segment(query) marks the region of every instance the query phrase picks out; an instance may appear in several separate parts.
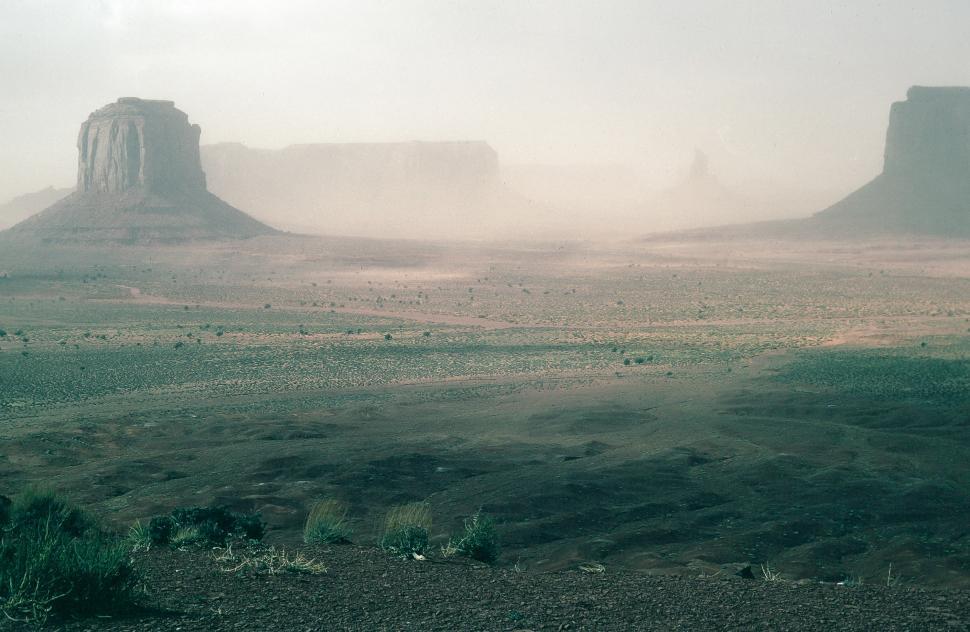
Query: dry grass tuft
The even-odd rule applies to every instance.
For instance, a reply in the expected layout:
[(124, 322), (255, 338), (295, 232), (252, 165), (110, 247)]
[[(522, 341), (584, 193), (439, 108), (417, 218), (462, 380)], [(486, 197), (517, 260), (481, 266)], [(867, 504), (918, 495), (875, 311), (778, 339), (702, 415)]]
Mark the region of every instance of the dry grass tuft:
[(427, 503), (420, 502), (393, 507), (386, 515), (379, 543), (380, 547), (387, 552), (404, 557), (419, 557), (423, 555), (428, 547), (432, 525), (432, 519), (430, 507)]
[(314, 504), (307, 517), (304, 527), (303, 534), (305, 543), (335, 543), (348, 542), (352, 532), (347, 520), (348, 506), (344, 503), (335, 499), (327, 499)]
[(213, 554), (213, 559), (220, 564), (221, 571), (229, 573), (245, 573), (259, 575), (277, 575), (286, 573), (310, 575), (319, 575), (327, 572), (327, 567), (313, 559), (305, 557), (302, 553), (288, 554), (285, 550), (272, 547), (239, 553), (234, 552), (231, 545)]

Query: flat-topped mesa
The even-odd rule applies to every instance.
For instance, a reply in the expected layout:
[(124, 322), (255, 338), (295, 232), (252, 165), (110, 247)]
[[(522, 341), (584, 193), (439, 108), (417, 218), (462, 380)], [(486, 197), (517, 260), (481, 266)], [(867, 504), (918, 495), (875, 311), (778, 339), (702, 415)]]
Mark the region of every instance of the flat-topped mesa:
[(91, 114), (82, 125), (78, 138), (78, 179), (76, 191), (4, 232), (0, 239), (35, 240), (54, 242), (176, 243), (191, 240), (244, 239), (278, 232), (223, 201), (208, 191), (200, 160), (200, 127), (189, 123), (187, 115), (168, 101), (121, 98)]
[(907, 101), (896, 102), (892, 104), (886, 142), (883, 174), (896, 175), (966, 178), (970, 176), (970, 87), (932, 87), (914, 86), (907, 91)]
[(907, 100), (892, 104), (886, 139), (883, 171), (873, 180), (815, 217), (821, 224), (853, 234), (870, 232), (935, 234), (956, 237), (970, 237), (970, 87), (931, 87), (913, 86), (907, 93)]
[(172, 101), (150, 100), (128, 97), (98, 109), (82, 124), (78, 139), (79, 161), (77, 190), (81, 192), (118, 193), (138, 187), (151, 194), (187, 193), (206, 190), (205, 176), (202, 170), (199, 151), (200, 127), (189, 123), (187, 114), (175, 108)]

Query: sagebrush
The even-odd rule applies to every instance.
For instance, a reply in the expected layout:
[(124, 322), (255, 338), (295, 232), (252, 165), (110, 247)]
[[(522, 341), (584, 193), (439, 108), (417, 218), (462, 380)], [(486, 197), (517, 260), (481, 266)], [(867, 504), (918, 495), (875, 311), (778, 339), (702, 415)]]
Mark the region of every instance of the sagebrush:
[(464, 521), (464, 528), (461, 534), (451, 539), (445, 549), (448, 554), (457, 554), (490, 564), (495, 562), (498, 558), (500, 553), (500, 543), (493, 519), (479, 511)]

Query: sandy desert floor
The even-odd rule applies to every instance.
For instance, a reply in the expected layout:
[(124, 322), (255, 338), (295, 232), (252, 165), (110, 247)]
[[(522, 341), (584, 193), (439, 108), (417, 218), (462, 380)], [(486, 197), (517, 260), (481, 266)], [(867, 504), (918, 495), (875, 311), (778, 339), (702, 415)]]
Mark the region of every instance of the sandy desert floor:
[(182, 505), (220, 504), (261, 512), (271, 527), (268, 541), (293, 546), (310, 503), (333, 496), (350, 503), (357, 545), (373, 544), (379, 517), (392, 504), (425, 499), (433, 506), (439, 540), (479, 508), (496, 518), (504, 545), (502, 564), (531, 572), (570, 569), (590, 560), (615, 568), (698, 576), (732, 572), (741, 565), (769, 563), (787, 579), (880, 581), (890, 566), (911, 585), (962, 588), (970, 585), (970, 249), (966, 242), (779, 243), (642, 241), (610, 244), (431, 244), (289, 237), (210, 247), (117, 248), (108, 254), (63, 247), (43, 253), (0, 252), (0, 484), (5, 491), (41, 482), (94, 509), (119, 527)]

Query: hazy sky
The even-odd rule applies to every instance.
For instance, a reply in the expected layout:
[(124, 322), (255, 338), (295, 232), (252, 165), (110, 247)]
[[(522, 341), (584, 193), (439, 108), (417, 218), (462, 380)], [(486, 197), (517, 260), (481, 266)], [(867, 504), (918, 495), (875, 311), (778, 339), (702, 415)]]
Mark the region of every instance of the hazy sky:
[(889, 105), (912, 84), (970, 84), (970, 4), (969, 0), (855, 1), (730, 0), (502, 1), (270, 1), (0, 0), (0, 200), (45, 186), (74, 184), (77, 128), (92, 110), (121, 96), (171, 99), (203, 128), (203, 143), (236, 140), (255, 146), (276, 147), (299, 142), (464, 139), (487, 139), (508, 163), (623, 163), (638, 168), (655, 186), (663, 186), (684, 169), (697, 145), (709, 153), (713, 170), (729, 183), (766, 180), (818, 189), (848, 191), (879, 171)]

